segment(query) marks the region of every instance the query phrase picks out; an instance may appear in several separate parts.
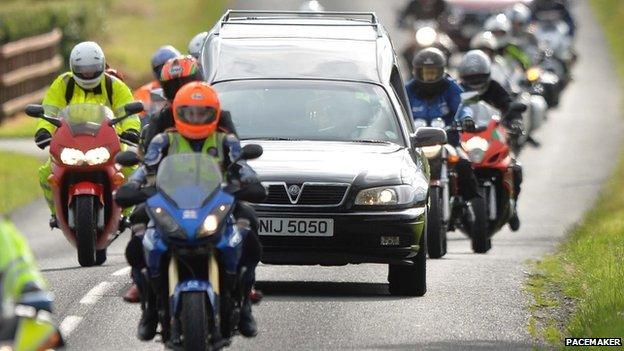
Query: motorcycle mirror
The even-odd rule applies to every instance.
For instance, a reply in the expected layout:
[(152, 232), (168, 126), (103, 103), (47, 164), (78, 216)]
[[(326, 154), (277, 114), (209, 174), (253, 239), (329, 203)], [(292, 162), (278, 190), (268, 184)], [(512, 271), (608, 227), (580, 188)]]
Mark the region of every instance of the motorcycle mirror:
[(25, 110), (25, 113), (29, 116), (37, 118), (43, 117), (44, 115), (44, 109), (42, 105), (34, 104), (28, 104)]
[(447, 137), (446, 133), (443, 129), (430, 127), (422, 127), (417, 129), (417, 131), (410, 136), (411, 142), (413, 147), (424, 147), (428, 146), (441, 145), (447, 143)]
[(125, 111), (128, 116), (131, 115), (139, 113), (144, 111), (144, 107), (142, 102), (138, 101), (134, 101), (136, 102), (129, 103), (124, 106)]
[(266, 196), (267, 196), (267, 192), (266, 188), (259, 183), (254, 183), (246, 186), (235, 194), (236, 199), (241, 201), (245, 201), (255, 203), (260, 203), (265, 200)]
[(259, 158), (263, 153), (263, 149), (262, 146), (255, 144), (248, 144), (242, 148), (241, 154), (239, 158), (240, 159), (247, 160)]
[(514, 112), (521, 113), (526, 111), (527, 109), (527, 105), (523, 103), (519, 102), (512, 102), (510, 106), (510, 112)]
[(25, 110), (25, 113), (29, 116), (36, 118), (39, 118), (47, 121), (57, 127), (61, 127), (62, 123), (58, 118), (46, 116), (45, 113), (44, 109), (42, 105), (32, 104), (28, 104)]
[(130, 183), (126, 183), (117, 189), (114, 195), (114, 200), (120, 207), (124, 208), (129, 207), (140, 204), (146, 201), (150, 197), (142, 191), (136, 184)]
[(140, 163), (140, 159), (137, 153), (136, 153), (132, 151), (125, 151), (118, 153), (115, 157), (115, 162), (125, 167), (129, 167), (134, 166)]

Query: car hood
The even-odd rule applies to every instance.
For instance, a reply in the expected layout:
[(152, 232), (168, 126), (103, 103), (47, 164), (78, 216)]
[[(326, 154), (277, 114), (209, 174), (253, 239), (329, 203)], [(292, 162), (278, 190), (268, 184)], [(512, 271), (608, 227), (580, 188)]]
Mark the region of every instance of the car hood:
[(368, 185), (412, 183), (415, 177), (424, 178), (422, 161), (418, 157), (416, 163), (406, 148), (395, 144), (376, 144), (345, 142), (295, 141), (267, 141), (249, 140), (245, 143), (252, 143), (261, 145), (265, 151), (259, 159), (248, 161), (258, 175), (261, 181), (267, 182), (276, 181), (290, 183), (315, 182), (364, 183)]

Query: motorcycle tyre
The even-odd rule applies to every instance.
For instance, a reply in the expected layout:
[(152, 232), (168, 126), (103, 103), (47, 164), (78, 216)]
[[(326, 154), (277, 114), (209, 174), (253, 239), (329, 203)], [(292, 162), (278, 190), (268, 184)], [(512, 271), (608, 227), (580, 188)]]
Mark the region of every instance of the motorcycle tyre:
[(96, 247), (97, 225), (97, 207), (96, 197), (89, 195), (80, 195), (75, 198), (74, 204), (75, 222), (76, 243), (78, 259), (79, 264), (84, 267), (90, 267), (96, 264)]
[(485, 199), (480, 197), (470, 200), (474, 212), (475, 218), (474, 222), (471, 227), (471, 243), (473, 252), (481, 254), (486, 253), (491, 249), (491, 240), (489, 236), (487, 209), (487, 203)]

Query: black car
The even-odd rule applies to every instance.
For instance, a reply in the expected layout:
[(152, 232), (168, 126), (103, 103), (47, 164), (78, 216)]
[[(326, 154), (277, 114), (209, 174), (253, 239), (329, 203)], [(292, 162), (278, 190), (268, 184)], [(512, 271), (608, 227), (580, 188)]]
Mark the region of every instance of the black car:
[(286, 12), (259, 12), (229, 11), (210, 32), (202, 52), (202, 65), (205, 75), (219, 93), (223, 109), (229, 110), (243, 143), (261, 144), (264, 149), (263, 157), (250, 163), (268, 189), (267, 200), (254, 206), (260, 219), (259, 234), (264, 247), (263, 262), (274, 264), (315, 265), (343, 265), (353, 263), (384, 263), (390, 265), (389, 278), (391, 293), (422, 296), (426, 290), (425, 247), (424, 229), (426, 220), (429, 175), (427, 162), (418, 147), (446, 142), (443, 130), (430, 128), (414, 129), (402, 80), (397, 67), (396, 55), (386, 32), (373, 13), (331, 13), (309, 14)]

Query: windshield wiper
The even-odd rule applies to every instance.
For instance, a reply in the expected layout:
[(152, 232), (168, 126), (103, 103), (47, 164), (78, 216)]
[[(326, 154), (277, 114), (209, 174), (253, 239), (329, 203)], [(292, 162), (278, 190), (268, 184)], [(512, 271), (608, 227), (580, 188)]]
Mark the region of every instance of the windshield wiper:
[(380, 140), (372, 140), (360, 139), (357, 139), (353, 140), (349, 140), (350, 142), (365, 143), (384, 144), (393, 144), (392, 142)]
[(260, 140), (279, 141), (299, 141), (304, 139), (289, 138), (281, 137), (250, 137), (248, 138), (242, 138), (239, 140)]

